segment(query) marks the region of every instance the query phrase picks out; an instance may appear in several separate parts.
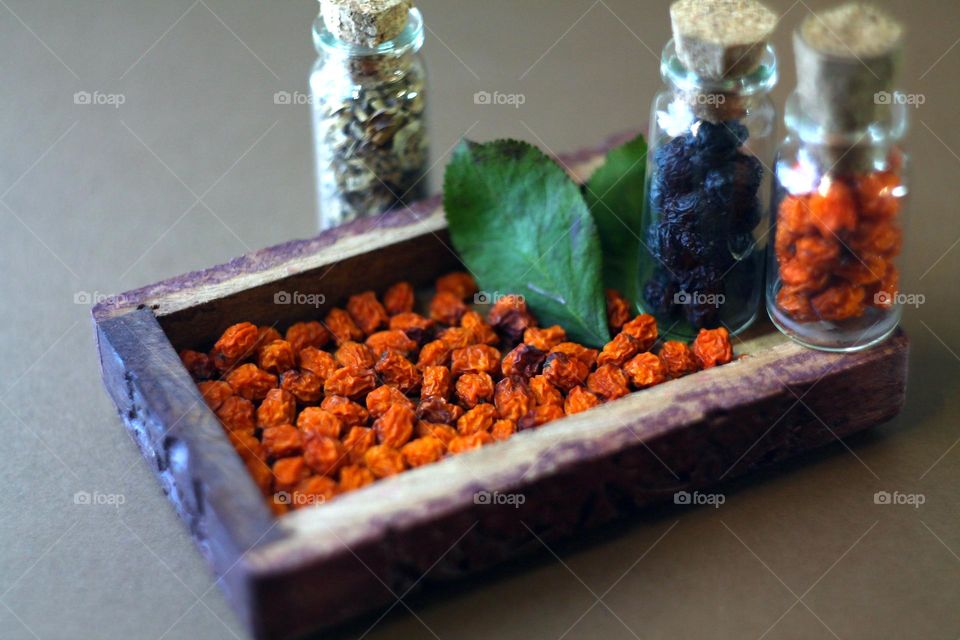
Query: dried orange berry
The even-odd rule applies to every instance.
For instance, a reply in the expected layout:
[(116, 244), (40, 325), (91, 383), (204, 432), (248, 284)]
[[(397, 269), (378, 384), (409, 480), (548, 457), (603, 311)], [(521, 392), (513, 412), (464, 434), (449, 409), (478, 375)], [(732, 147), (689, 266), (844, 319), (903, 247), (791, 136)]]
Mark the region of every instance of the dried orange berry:
[(289, 342), (295, 353), (299, 353), (304, 349), (308, 347), (313, 347), (319, 349), (323, 348), (330, 340), (330, 332), (319, 322), (311, 321), (297, 323), (288, 328), (285, 337), (286, 341)]
[(728, 363), (733, 360), (733, 352), (728, 330), (722, 327), (713, 330), (701, 329), (693, 344), (692, 350), (704, 369)]
[(348, 457), (351, 463), (358, 464), (362, 462), (367, 451), (376, 444), (376, 433), (370, 428), (356, 426), (351, 428), (343, 440), (343, 444), (348, 453)]
[(255, 460), (263, 461), (268, 459), (261, 443), (252, 433), (239, 431), (229, 431), (227, 434), (229, 440), (238, 454), (244, 461)]
[(372, 472), (365, 467), (358, 464), (343, 467), (340, 471), (338, 488), (340, 492), (346, 492), (356, 490), (373, 483), (376, 479)]
[(585, 411), (602, 403), (601, 399), (596, 395), (582, 386), (572, 388), (564, 403), (564, 411), (566, 415), (571, 415)]
[(455, 377), (467, 373), (484, 373), (493, 374), (500, 370), (500, 352), (491, 346), (479, 344), (453, 350), (451, 355), (451, 372)]
[(275, 388), (270, 390), (257, 409), (257, 426), (262, 429), (294, 423), (296, 416), (296, 400), (293, 395), (282, 389)]
[(829, 280), (829, 274), (815, 265), (796, 259), (791, 259), (780, 263), (780, 275), (785, 285), (791, 287), (796, 291), (813, 292), (823, 288)]
[(453, 454), (457, 454), (472, 450), (477, 449), (493, 442), (492, 436), (486, 431), (480, 431), (469, 435), (462, 435), (455, 438), (451, 441), (447, 449), (448, 453)]
[(214, 371), (213, 363), (207, 354), (191, 350), (182, 350), (179, 354), (182, 363), (195, 381), (206, 380), (214, 375)]
[(234, 390), (237, 395), (252, 400), (262, 400), (271, 389), (277, 387), (277, 377), (261, 369), (254, 364), (249, 363), (240, 366), (232, 371), (227, 375), (226, 380)]
[(622, 328), (630, 318), (630, 304), (618, 291), (611, 289), (605, 290), (607, 320), (612, 333), (620, 332)]
[(459, 299), (464, 301), (473, 296), (478, 290), (476, 283), (471, 275), (465, 272), (453, 272), (436, 279), (436, 292), (447, 292), (452, 294)]
[(320, 406), (324, 410), (329, 412), (338, 417), (346, 427), (361, 426), (366, 424), (369, 418), (369, 414), (364, 407), (342, 396), (331, 395), (325, 397)]
[(560, 404), (545, 404), (537, 406), (532, 410), (518, 422), (518, 430), (525, 430), (538, 427), (549, 422), (565, 417), (564, 407)]
[(548, 355), (543, 368), (543, 375), (549, 382), (562, 391), (566, 392), (576, 386), (583, 385), (589, 374), (589, 367), (576, 357), (560, 352), (553, 352)]
[(401, 454), (407, 466), (411, 468), (415, 468), (436, 462), (442, 458), (446, 452), (446, 447), (442, 441), (432, 436), (419, 438), (408, 443), (402, 447)]
[(253, 434), (255, 427), (255, 414), (254, 405), (248, 400), (239, 396), (233, 395), (224, 399), (221, 405), (216, 411), (216, 415), (227, 430), (233, 432), (240, 432)]
[(662, 345), (659, 355), (669, 378), (678, 378), (697, 371), (700, 365), (693, 353), (687, 345), (681, 342), (675, 341), (667, 341)]
[(289, 456), (298, 455), (302, 452), (303, 442), (302, 433), (295, 427), (288, 424), (264, 429), (261, 437), (264, 450), (268, 457), (275, 459)]
[(318, 407), (307, 407), (302, 410), (297, 418), (296, 425), (303, 433), (308, 438), (320, 436), (331, 438), (338, 438), (343, 434), (345, 427), (342, 421), (334, 414)]
[(374, 422), (373, 429), (377, 436), (377, 443), (398, 449), (408, 442), (413, 434), (415, 415), (414, 411), (410, 406), (395, 404), (388, 409), (385, 413)]
[(415, 294), (412, 285), (408, 282), (402, 281), (391, 286), (384, 294), (383, 301), (384, 306), (389, 315), (396, 315), (412, 311), (415, 303)]
[(407, 333), (401, 330), (389, 330), (375, 333), (369, 336), (366, 341), (366, 345), (373, 354), (375, 358), (380, 358), (386, 351), (395, 351), (405, 356), (416, 350), (418, 343), (414, 340), (408, 337)]
[(388, 446), (380, 445), (369, 448), (364, 457), (365, 466), (378, 478), (382, 478), (394, 475), (402, 472), (405, 468), (405, 463), (401, 454), (399, 451)]
[(490, 375), (486, 373), (469, 373), (461, 376), (456, 382), (455, 387), (457, 397), (464, 406), (471, 408), (483, 402), (491, 402), (494, 397), (494, 384)]
[(808, 204), (810, 213), (810, 220), (823, 236), (830, 237), (842, 232), (855, 230), (857, 221), (856, 204), (850, 189), (845, 183), (839, 180), (828, 180), (821, 181), (820, 189), (809, 196)]
[(322, 504), (332, 499), (336, 496), (338, 487), (336, 482), (331, 478), (321, 475), (310, 477), (301, 481), (293, 491), (290, 499), (292, 508), (297, 509), (315, 505)]
[(522, 378), (518, 377), (507, 377), (500, 381), (496, 386), (494, 403), (500, 418), (516, 421), (526, 415), (535, 404), (533, 395)]
[(413, 401), (406, 397), (400, 390), (393, 386), (389, 385), (383, 385), (370, 392), (366, 397), (366, 406), (370, 415), (376, 418), (383, 416), (391, 407), (399, 405), (404, 406), (413, 411), (415, 408)]
[(215, 367), (221, 371), (227, 371), (239, 362), (253, 357), (258, 339), (258, 331), (256, 326), (248, 322), (243, 322), (228, 327), (214, 346), (211, 352), (211, 358)]
[(821, 319), (829, 321), (840, 321), (861, 316), (865, 311), (865, 291), (863, 287), (846, 284), (839, 284), (828, 288), (821, 293), (811, 298), (811, 304)]
[(198, 388), (207, 406), (212, 410), (217, 411), (225, 399), (235, 394), (232, 387), (224, 381), (206, 381), (198, 383)]
[(445, 448), (453, 438), (457, 437), (457, 431), (451, 426), (444, 424), (437, 424), (418, 419), (415, 429), (415, 436), (419, 438), (430, 436), (437, 438), (442, 442)]
[(793, 235), (801, 235), (809, 233), (815, 229), (812, 220), (807, 195), (797, 195), (785, 197), (778, 208), (777, 227), (778, 235), (781, 231)]
[(290, 491), (310, 473), (306, 466), (302, 456), (295, 456), (278, 459), (273, 465), (274, 487), (279, 491)]
[(347, 305), (347, 310), (357, 325), (367, 335), (373, 333), (388, 322), (388, 315), (386, 310), (377, 298), (375, 292), (368, 291), (349, 297)]
[(344, 367), (334, 372), (326, 381), (323, 386), (323, 391), (328, 395), (344, 396), (354, 400), (364, 397), (377, 386), (377, 379), (373, 371), (369, 370), (354, 369), (349, 367)]
[(389, 329), (407, 332), (416, 331), (425, 332), (434, 328), (436, 323), (431, 319), (414, 312), (403, 312), (391, 317), (389, 323)]
[(664, 382), (667, 378), (667, 372), (661, 359), (655, 354), (648, 352), (639, 354), (627, 362), (623, 368), (631, 383), (635, 388), (644, 389)]
[(449, 398), (452, 385), (452, 375), (449, 369), (444, 366), (428, 366), (423, 369), (423, 380), (421, 392), (421, 396), (425, 398), (436, 397), (445, 399)]
[(809, 296), (803, 288), (793, 287), (785, 285), (781, 288), (776, 297), (776, 304), (785, 313), (798, 322), (807, 322), (816, 321), (817, 317), (810, 302)]
[(263, 346), (277, 340), (282, 340), (283, 336), (272, 326), (263, 325), (258, 327), (257, 349), (259, 349)]
[(320, 475), (333, 476), (346, 462), (348, 453), (345, 447), (336, 439), (322, 436), (318, 436), (308, 439), (304, 447), (304, 458), (307, 465)]
[(339, 346), (334, 354), (334, 356), (338, 364), (343, 367), (350, 367), (358, 369), (372, 369), (376, 361), (373, 352), (366, 345), (351, 341), (346, 341)]
[(437, 339), (443, 342), (446, 347), (451, 350), (463, 348), (477, 343), (476, 336), (473, 331), (459, 327), (451, 327), (440, 331), (437, 335)]
[(435, 340), (424, 345), (419, 355), (417, 366), (422, 369), (429, 366), (438, 366), (447, 365), (449, 361), (451, 350), (442, 340)]
[(849, 237), (849, 245), (856, 253), (874, 253), (889, 257), (894, 257), (900, 254), (902, 248), (903, 234), (898, 225), (884, 221), (876, 222), (862, 222), (853, 236)]
[(563, 399), (561, 392), (543, 375), (539, 375), (531, 378), (529, 382), (529, 387), (537, 405), (545, 405), (549, 404), (562, 405)]
[(564, 342), (552, 348), (548, 354), (561, 353), (576, 359), (583, 363), (588, 369), (592, 369), (596, 364), (599, 353), (598, 351), (573, 342)]
[(517, 425), (515, 421), (503, 419), (495, 422), (490, 430), (490, 434), (494, 441), (503, 441), (509, 439), (517, 431)]
[(521, 296), (507, 295), (498, 299), (488, 313), (487, 320), (501, 338), (506, 342), (508, 346), (512, 346), (521, 341), (524, 334), (528, 328), (537, 326), (536, 320), (528, 310), (525, 299)]
[(825, 270), (835, 266), (840, 256), (841, 250), (840, 242), (834, 236), (824, 237), (812, 235), (798, 238), (794, 246), (794, 256), (802, 263), (808, 265), (815, 270)]
[(261, 346), (258, 351), (257, 356), (257, 362), (261, 369), (276, 374), (282, 373), (296, 366), (296, 355), (290, 343), (284, 340), (276, 340)]
[(554, 347), (566, 341), (566, 333), (564, 329), (558, 325), (545, 328), (539, 328), (533, 327), (526, 329), (523, 335), (523, 343), (542, 351), (547, 352)]
[(846, 280), (848, 284), (856, 286), (870, 285), (878, 282), (887, 274), (888, 262), (883, 256), (865, 251), (847, 264), (842, 266), (835, 271), (836, 275)]
[(449, 325), (457, 325), (467, 308), (462, 299), (452, 293), (440, 291), (436, 294), (431, 301), (430, 306), (430, 317), (434, 320), (441, 323)]
[(596, 395), (608, 401), (614, 400), (630, 393), (627, 376), (620, 367), (610, 364), (605, 364), (598, 367), (594, 372), (590, 373), (587, 379), (587, 388)]
[(360, 341), (364, 336), (363, 332), (347, 311), (339, 308), (334, 308), (328, 314), (325, 319), (325, 323), (327, 328), (332, 335), (335, 342), (338, 345), (348, 341)]
[(631, 358), (641, 351), (642, 344), (635, 338), (629, 334), (623, 332), (616, 335), (613, 340), (605, 345), (597, 359), (598, 365), (613, 364), (611, 365), (622, 366)]
[(460, 321), (460, 326), (472, 334), (474, 343), (488, 345), (496, 345), (499, 341), (499, 337), (492, 327), (488, 324), (480, 313), (470, 310), (463, 314)]
[[(501, 363), (501, 373), (505, 376), (519, 376), (525, 378), (530, 378), (538, 374), (547, 356), (546, 352), (534, 346), (525, 343), (521, 343), (505, 355)], [(532, 329), (527, 329), (528, 334)]]
[(870, 173), (859, 178), (856, 185), (857, 193), (863, 215), (871, 217), (886, 218), (892, 218), (899, 213), (900, 200), (897, 194), (897, 189), (900, 185), (900, 180), (896, 173), (892, 171)]
[(622, 332), (629, 335), (634, 338), (639, 342), (639, 351), (649, 351), (657, 341), (658, 337), (658, 331), (656, 321), (654, 317), (648, 314), (640, 314), (625, 324), (622, 329)]
[(289, 392), (301, 402), (306, 403), (318, 402), (323, 397), (324, 381), (314, 374), (306, 370), (301, 371), (291, 370), (282, 374), (281, 379), (281, 388)]
[(489, 404), (480, 404), (471, 409), (461, 416), (457, 423), (457, 430), (460, 435), (469, 435), (481, 431), (489, 431), (498, 416), (496, 406)]
[(299, 362), (300, 368), (317, 376), (321, 381), (325, 381), (339, 366), (336, 361), (333, 355), (328, 352), (320, 350), (315, 347), (307, 347), (299, 352)]
[(377, 362), (374, 369), (385, 384), (396, 386), (404, 394), (415, 392), (420, 386), (422, 381), (422, 375), (415, 365), (399, 353), (392, 351), (386, 351)]
[(464, 410), (456, 404), (451, 403), (444, 399), (436, 397), (422, 398), (416, 409), (417, 417), (430, 423), (443, 424), (454, 424), (463, 414)]

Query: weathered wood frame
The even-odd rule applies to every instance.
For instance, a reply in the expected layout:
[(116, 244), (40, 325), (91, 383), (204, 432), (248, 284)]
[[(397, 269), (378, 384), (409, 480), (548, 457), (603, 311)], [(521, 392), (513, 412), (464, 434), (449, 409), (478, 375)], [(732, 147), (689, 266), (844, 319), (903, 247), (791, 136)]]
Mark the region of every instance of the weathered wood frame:
[[(556, 540), (671, 497), (676, 491), (701, 489), (810, 450), (892, 418), (903, 406), (909, 341), (901, 331), (879, 347), (848, 356), (810, 351), (785, 340), (764, 324), (736, 343), (737, 351), (751, 357), (656, 387), (497, 444), (383, 481), (319, 507), (274, 517), (176, 355), (178, 347), (209, 345), (227, 325), (243, 320), (283, 326), (319, 314), (313, 307), (273, 305), (278, 291), (322, 293), (331, 307), (359, 290), (377, 289), (402, 277), (422, 286), (459, 263), (447, 238), (437, 198), (374, 220), (361, 221), (316, 237), (263, 250), (206, 271), (189, 274), (117, 297), (93, 309), (104, 382), (123, 419), (247, 628), (258, 638), (286, 638), (333, 625), (395, 602), (408, 588), (478, 572), (537, 547), (537, 539)], [(563, 159), (575, 175), (587, 173), (601, 155), (596, 149)], [(479, 493), (523, 495), (523, 504), (484, 504)]]

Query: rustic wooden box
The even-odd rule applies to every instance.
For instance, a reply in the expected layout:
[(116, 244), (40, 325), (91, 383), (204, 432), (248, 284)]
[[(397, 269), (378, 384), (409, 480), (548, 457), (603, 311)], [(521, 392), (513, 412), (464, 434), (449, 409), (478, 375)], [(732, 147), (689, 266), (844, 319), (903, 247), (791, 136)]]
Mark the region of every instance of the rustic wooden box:
[[(661, 385), (499, 443), (382, 481), (324, 505), (274, 517), (178, 358), (177, 349), (211, 344), (227, 326), (241, 320), (285, 326), (324, 313), (309, 306), (273, 304), (276, 292), (323, 293), (329, 306), (342, 305), (348, 295), (404, 279), (426, 286), (437, 276), (460, 266), (447, 237), (438, 198), (375, 220), (361, 221), (310, 239), (266, 249), (205, 271), (188, 274), (120, 296), (93, 309), (103, 378), (120, 414), (246, 626), (256, 638), (288, 638), (393, 605), (410, 589), (478, 572), (539, 547), (536, 539), (557, 540), (674, 496), (675, 491), (701, 489), (777, 462), (892, 418), (904, 402), (908, 341), (901, 331), (879, 347), (853, 355), (823, 354), (794, 345), (764, 324), (734, 343), (737, 352), (751, 357)], [(603, 155), (598, 149), (563, 158), (575, 174), (587, 174)], [(523, 495), (523, 504), (486, 504), (482, 492)]]

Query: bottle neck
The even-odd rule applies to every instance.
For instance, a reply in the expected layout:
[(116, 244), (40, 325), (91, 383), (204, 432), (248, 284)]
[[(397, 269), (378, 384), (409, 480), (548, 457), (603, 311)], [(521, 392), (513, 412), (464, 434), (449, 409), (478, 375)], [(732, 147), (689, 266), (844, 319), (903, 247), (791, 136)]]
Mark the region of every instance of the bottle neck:
[(402, 75), (412, 66), (424, 42), (424, 26), (422, 14), (417, 8), (411, 8), (406, 26), (396, 37), (375, 47), (352, 44), (337, 37), (327, 28), (322, 15), (318, 15), (313, 24), (313, 39), (318, 55), (329, 63), (342, 63), (355, 80), (360, 81), (367, 79), (385, 79), (392, 75)]

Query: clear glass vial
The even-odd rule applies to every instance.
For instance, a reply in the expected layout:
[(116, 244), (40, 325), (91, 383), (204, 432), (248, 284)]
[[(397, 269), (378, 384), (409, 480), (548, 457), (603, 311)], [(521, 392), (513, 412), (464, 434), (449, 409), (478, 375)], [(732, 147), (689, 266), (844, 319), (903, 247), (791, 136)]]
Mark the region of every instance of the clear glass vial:
[(702, 328), (726, 327), (733, 335), (746, 329), (756, 318), (761, 307), (764, 277), (765, 220), (771, 185), (770, 166), (775, 145), (776, 110), (768, 94), (779, 78), (774, 47), (761, 42), (756, 66), (744, 74), (718, 80), (702, 76), (683, 64), (672, 39), (664, 48), (660, 69), (666, 88), (654, 98), (650, 123), (646, 195), (641, 227), (640, 304), (672, 338), (690, 340)]
[(429, 153), (426, 116), (426, 71), (420, 51), (424, 41), (424, 24), (420, 11), (412, 7), (406, 24), (398, 35), (376, 46), (358, 45), (345, 41), (329, 30), (322, 14), (314, 22), (313, 35), (318, 57), (310, 77), (319, 227), (324, 230), (362, 217), (377, 215), (391, 208), (408, 204), (425, 196)]

